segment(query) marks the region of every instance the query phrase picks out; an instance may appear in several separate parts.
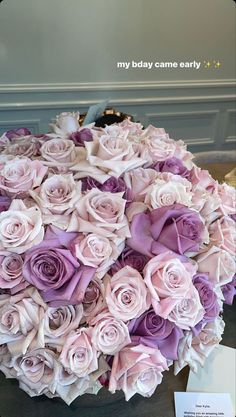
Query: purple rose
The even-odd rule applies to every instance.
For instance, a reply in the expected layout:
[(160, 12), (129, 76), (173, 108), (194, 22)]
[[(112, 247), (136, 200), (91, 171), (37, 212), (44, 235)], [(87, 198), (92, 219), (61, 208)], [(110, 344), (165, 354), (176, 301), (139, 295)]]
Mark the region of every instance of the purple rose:
[(203, 322), (209, 322), (214, 320), (218, 316), (220, 311), (220, 307), (218, 301), (217, 296), (214, 290), (214, 287), (212, 283), (209, 279), (209, 278), (208, 274), (204, 273), (197, 273), (193, 278), (193, 283), (199, 294), (200, 300), (202, 305), (205, 310), (205, 313), (203, 318)]
[(154, 164), (152, 168), (159, 172), (169, 172), (176, 175), (179, 175), (185, 178), (188, 178), (189, 174), (190, 171), (184, 166), (182, 161), (179, 159), (175, 157), (172, 157), (168, 159), (167, 160), (158, 162), (155, 164)]
[(175, 205), (157, 208), (149, 213), (141, 213), (134, 216), (130, 227), (131, 237), (127, 239), (127, 245), (137, 251), (147, 256), (152, 257), (168, 250), (172, 251), (178, 254), (183, 255), (188, 252), (198, 252), (200, 246), (203, 242), (203, 235), (205, 231), (205, 228), (198, 213), (180, 204), (173, 204)]
[(105, 192), (110, 192), (115, 193), (122, 192), (126, 191), (126, 185), (123, 179), (119, 178), (111, 177), (102, 184), (95, 180), (95, 179), (91, 177), (87, 177), (82, 179), (82, 190), (83, 192), (89, 190), (93, 188), (97, 188)]
[(62, 231), (50, 225), (47, 229), (43, 242), (27, 252), (25, 258), (23, 268), (23, 274), (24, 278), (39, 290), (44, 300), (54, 306), (59, 306), (69, 304), (77, 304), (82, 302), (86, 288), (93, 277), (97, 269), (82, 265), (76, 260), (68, 248), (77, 235), (76, 233), (70, 233)]
[(76, 131), (72, 133), (71, 134), (69, 138), (76, 144), (74, 145), (80, 146), (84, 146), (84, 142), (91, 141), (93, 140), (93, 135), (90, 129), (86, 128), (83, 128), (83, 129)]
[(173, 323), (168, 320), (164, 319), (156, 314), (152, 308), (151, 310), (147, 311), (138, 318), (131, 320), (128, 326), (131, 337), (132, 342), (137, 343), (141, 343), (151, 347), (158, 347), (165, 358), (176, 360), (178, 357), (178, 352), (177, 352), (179, 341), (183, 336), (183, 331), (179, 328)]
[(11, 199), (7, 196), (1, 196), (0, 194), (0, 213), (4, 211), (7, 211), (9, 208), (11, 203)]
[(221, 287), (223, 293), (224, 299), (224, 303), (227, 304), (232, 305), (233, 303), (234, 297), (236, 294), (236, 276), (235, 274), (232, 280), (232, 281), (226, 284)]
[(31, 132), (26, 128), (17, 128), (19, 129), (10, 130), (6, 132), (5, 131), (5, 135), (9, 140), (17, 138), (24, 136), (31, 135)]
[(109, 272), (109, 274), (113, 275), (114, 274), (127, 265), (135, 269), (140, 273), (142, 273), (145, 266), (149, 259), (148, 257), (128, 247), (126, 247), (120, 256), (117, 260), (112, 266)]

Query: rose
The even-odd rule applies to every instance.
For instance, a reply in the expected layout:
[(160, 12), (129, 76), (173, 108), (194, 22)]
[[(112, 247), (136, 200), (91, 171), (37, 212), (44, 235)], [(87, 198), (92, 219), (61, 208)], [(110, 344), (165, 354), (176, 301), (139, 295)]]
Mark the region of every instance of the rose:
[(115, 355), (112, 367), (109, 384), (109, 390), (112, 394), (117, 390), (123, 389), (127, 401), (135, 394), (137, 393), (145, 397), (150, 397), (154, 392), (158, 384), (160, 384), (162, 380), (162, 373), (164, 370), (168, 370), (167, 362), (161, 353), (157, 348), (151, 348), (141, 344), (134, 346), (127, 346)]
[(207, 274), (201, 274), (197, 273), (193, 278), (193, 283), (199, 294), (200, 300), (205, 312), (203, 320), (209, 322), (207, 321), (212, 321), (219, 315), (220, 311), (220, 306), (218, 300), (217, 295), (214, 290), (213, 284), (209, 280), (209, 278)]
[(81, 303), (80, 305), (76, 306), (71, 305), (58, 307), (57, 308), (49, 307), (46, 312), (43, 319), (43, 331), (44, 335), (45, 343), (55, 343), (59, 345), (60, 351), (64, 343), (69, 332), (78, 328), (82, 318), (83, 314), (83, 307)]
[(67, 371), (72, 372), (79, 377), (83, 377), (88, 375), (98, 369), (98, 363), (97, 359), (98, 353), (94, 347), (91, 342), (91, 329), (84, 328), (80, 328), (76, 332), (72, 332), (68, 335), (59, 358), (60, 361), (64, 367)]
[(206, 323), (204, 327), (201, 331), (198, 336), (194, 337), (192, 332), (190, 331), (185, 332), (185, 336), (180, 341), (178, 348), (178, 360), (174, 362), (174, 374), (176, 375), (187, 365), (189, 365), (192, 371), (196, 373), (199, 365), (202, 367), (204, 366), (205, 359), (209, 356), (213, 349), (220, 343), (224, 329), (225, 324), (221, 317), (217, 317), (213, 322)]
[(81, 197), (81, 182), (75, 182), (72, 174), (65, 174), (63, 175), (53, 175), (44, 181), (44, 182), (40, 187), (33, 191), (29, 191), (31, 196), (36, 202), (40, 208), (43, 214), (44, 223), (49, 224), (53, 224), (58, 227), (63, 229), (67, 227), (69, 222), (69, 216), (74, 209), (76, 204)]
[[(26, 352), (35, 338), (40, 328), (41, 323), (46, 307), (38, 292), (34, 288), (29, 288), (19, 294), (0, 300), (0, 344), (7, 343), (9, 351), (13, 354), (26, 353)], [(34, 341), (39, 347), (41, 343), (40, 339), (40, 335), (38, 335), (38, 340)]]
[(152, 169), (136, 168), (138, 169), (131, 170), (130, 172), (126, 172), (124, 175), (124, 180), (128, 189), (129, 189), (131, 201), (132, 200), (144, 202), (147, 188), (154, 182), (157, 177), (157, 173)]
[(41, 156), (43, 160), (42, 162), (49, 167), (51, 167), (56, 170), (62, 172), (66, 172), (74, 165), (78, 163), (81, 158), (83, 158), (83, 153), (79, 147), (75, 147), (73, 141), (61, 138), (54, 138), (47, 141), (41, 146), (40, 150)]
[(103, 281), (100, 279), (95, 275), (91, 281), (90, 282), (85, 292), (84, 299), (83, 297), (84, 316), (86, 320), (88, 324), (92, 318), (97, 316), (102, 310), (105, 306), (105, 291)]
[(176, 326), (180, 327), (181, 329), (188, 330), (192, 327), (196, 326), (204, 317), (205, 311), (201, 303), (197, 290), (192, 286), (189, 291), (184, 298), (180, 298), (177, 302), (172, 310), (168, 316), (168, 319), (176, 324)]
[(128, 247), (126, 247), (122, 252), (118, 259), (117, 260), (112, 266), (109, 272), (109, 274), (113, 275), (121, 269), (127, 265), (135, 269), (140, 273), (142, 273), (145, 266), (149, 259), (149, 258), (144, 255), (140, 254), (140, 253), (133, 250)]
[(179, 175), (185, 178), (188, 178), (189, 174), (189, 170), (185, 167), (181, 159), (174, 157), (172, 157), (168, 159), (160, 162), (157, 162), (152, 168), (159, 172), (169, 172), (175, 175)]
[(90, 267), (82, 266), (77, 261), (69, 250), (66, 248), (75, 237), (75, 234), (63, 232), (54, 227), (48, 227), (44, 241), (35, 248), (27, 252), (25, 258), (23, 268), (23, 275), (25, 279), (41, 291), (43, 299), (47, 302), (51, 302), (52, 307), (65, 304), (77, 304), (82, 301), (84, 294), (86, 288), (95, 273), (95, 269)]
[(195, 257), (198, 264), (198, 271), (201, 273), (207, 273), (211, 282), (216, 286), (220, 286), (229, 283), (232, 279), (236, 271), (235, 266), (235, 262), (233, 256), (227, 251), (215, 246), (211, 246), (208, 250)]
[(92, 141), (93, 139), (93, 134), (91, 129), (87, 128), (81, 128), (75, 132), (71, 133), (69, 137), (77, 146), (85, 146), (84, 143), (88, 141)]
[(108, 132), (100, 137), (94, 137), (93, 142), (85, 142), (85, 146), (87, 151), (87, 159), (91, 166), (97, 167), (111, 176), (118, 177), (125, 172), (138, 167), (144, 165), (145, 159), (140, 158), (136, 153), (132, 143), (127, 137), (129, 131), (118, 130), (118, 132), (114, 131), (113, 127)]
[(76, 205), (76, 210), (72, 215), (70, 223), (67, 231), (75, 231), (96, 233), (107, 238), (112, 238), (119, 242), (123, 241), (126, 236), (129, 236), (129, 232), (128, 223), (125, 214), (125, 206), (126, 202), (122, 197), (123, 193), (115, 193), (103, 192), (96, 189), (92, 189), (84, 195)]
[(39, 186), (47, 172), (47, 168), (39, 161), (35, 160), (35, 162), (25, 158), (26, 159), (15, 159), (8, 161), (0, 171), (0, 189), (2, 193), (7, 195), (13, 198), (17, 196), (26, 196), (29, 190)]
[(147, 346), (154, 347), (158, 347), (161, 352), (163, 356), (169, 359), (177, 359), (177, 349), (179, 341), (183, 336), (182, 330), (175, 326), (175, 324), (157, 315), (153, 309), (147, 311), (138, 318), (130, 321), (129, 325), (128, 325), (131, 336), (132, 342), (138, 343), (142, 343)]
[(146, 265), (144, 269), (144, 280), (150, 292), (151, 296), (152, 305), (156, 314), (157, 314), (166, 319), (179, 301), (185, 298), (192, 286), (192, 278), (196, 271), (196, 265), (185, 259), (182, 261), (168, 251), (167, 253), (163, 253), (151, 259)]
[(111, 277), (107, 276), (107, 279), (105, 283), (105, 296), (108, 308), (111, 314), (116, 318), (125, 321), (138, 317), (146, 310), (150, 307), (150, 296), (145, 285), (142, 277), (139, 272), (128, 266), (126, 266)]
[(13, 200), (8, 210), (0, 213), (0, 250), (4, 249), (8, 251), (21, 254), (42, 241), (44, 234), (44, 230), (42, 224), (42, 219), (40, 211), (37, 207), (33, 207), (27, 208), (22, 200)]
[(217, 183), (212, 177), (209, 172), (209, 171), (202, 169), (199, 167), (195, 165), (194, 164), (190, 172), (189, 181), (194, 185), (198, 184), (204, 188), (206, 190), (210, 192), (210, 191), (217, 188)]
[(147, 256), (151, 257), (169, 249), (178, 254), (182, 255), (187, 253), (198, 252), (201, 244), (208, 241), (208, 233), (200, 217), (197, 212), (178, 204), (171, 206), (158, 208), (148, 213), (141, 213), (134, 216), (130, 227), (131, 237), (127, 239), (127, 244), (133, 249)]
[(80, 260), (83, 264), (95, 268), (97, 268), (96, 273), (99, 278), (103, 277), (109, 268), (117, 258), (122, 251), (123, 247), (123, 243), (118, 248), (112, 240), (94, 233), (90, 233), (86, 235), (80, 233), (76, 239), (71, 243), (71, 249), (76, 258)]
[(218, 193), (220, 197), (221, 201), (220, 209), (223, 215), (234, 215), (236, 212), (236, 198), (235, 189), (231, 186), (230, 186), (225, 183), (218, 185)]
[(90, 177), (86, 177), (82, 179), (82, 192), (87, 191), (93, 188), (97, 188), (105, 192), (117, 193), (126, 192), (126, 186), (124, 181), (120, 176), (119, 178), (111, 177), (108, 179), (102, 184), (95, 180), (94, 178)]
[(12, 361), (13, 367), (16, 372), (19, 383), (20, 388), (27, 392), (31, 396), (39, 395), (48, 393), (48, 391), (55, 393), (60, 365), (57, 361), (53, 352), (49, 349), (36, 349), (32, 350), (24, 355), (14, 357)]
[(235, 255), (236, 241), (236, 233), (235, 224), (233, 220), (229, 217), (228, 216), (224, 216), (212, 223), (209, 228), (210, 240), (211, 243), (216, 246), (229, 252), (230, 254)]
[(59, 115), (56, 116), (56, 123), (50, 125), (54, 132), (60, 136), (65, 136), (72, 133), (77, 131), (78, 130), (80, 126), (78, 121), (80, 116), (79, 112), (64, 112)]
[(192, 206), (191, 205), (192, 194), (191, 191), (191, 183), (185, 179), (178, 176), (168, 173), (164, 173), (158, 175), (154, 182), (146, 189), (146, 193), (144, 201), (149, 207), (153, 209), (164, 206), (170, 206), (178, 203), (188, 207)]
[(224, 298), (224, 303), (231, 305), (233, 304), (234, 297), (236, 294), (236, 275), (234, 275), (234, 277), (232, 281), (222, 287), (222, 291)]
[(33, 158), (38, 156), (39, 154), (40, 144), (40, 140), (37, 138), (33, 136), (27, 136), (13, 140), (8, 144), (7, 144), (5, 149), (3, 153), (7, 155), (9, 155), (17, 157), (22, 157)]
[(90, 324), (92, 326), (94, 326), (92, 330), (92, 336), (91, 340), (93, 344), (97, 350), (109, 355), (113, 355), (121, 350), (125, 346), (130, 343), (130, 339), (129, 332), (127, 325), (121, 320), (114, 318), (109, 312), (105, 310), (92, 320)]
[(7, 196), (1, 196), (0, 194), (0, 214), (3, 211), (7, 211), (9, 208), (11, 203), (11, 199)]
[(13, 295), (19, 291), (25, 289), (29, 285), (24, 279), (22, 273), (23, 260), (21, 256), (17, 254), (4, 252), (4, 256), (0, 254), (0, 288), (5, 289), (9, 289), (11, 294)]
[(25, 136), (31, 135), (31, 132), (26, 128), (17, 128), (19, 129), (14, 129), (4, 132), (6, 133), (2, 134), (10, 140), (18, 138), (22, 138), (20, 137)]

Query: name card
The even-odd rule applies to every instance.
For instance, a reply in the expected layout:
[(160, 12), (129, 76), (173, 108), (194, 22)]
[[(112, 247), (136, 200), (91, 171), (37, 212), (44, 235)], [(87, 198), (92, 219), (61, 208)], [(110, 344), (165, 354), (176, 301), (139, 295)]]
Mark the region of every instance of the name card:
[(225, 393), (221, 394), (215, 393), (197, 393), (175, 392), (174, 396), (175, 400), (175, 407), (176, 417), (234, 417), (231, 399), (229, 394)]

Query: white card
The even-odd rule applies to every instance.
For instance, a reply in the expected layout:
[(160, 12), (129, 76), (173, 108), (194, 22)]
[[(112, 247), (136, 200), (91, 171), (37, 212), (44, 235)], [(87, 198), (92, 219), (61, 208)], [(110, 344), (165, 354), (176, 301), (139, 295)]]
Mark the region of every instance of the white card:
[(211, 393), (197, 393), (175, 392), (175, 407), (176, 417), (234, 417), (232, 405), (230, 395), (225, 393), (221, 394)]
[(198, 371), (196, 374), (191, 371), (190, 372), (186, 391), (191, 392), (203, 392), (226, 393), (230, 394), (234, 410), (236, 416), (236, 386), (235, 381), (236, 377), (235, 373), (236, 367), (236, 350), (222, 345), (219, 345), (209, 356), (206, 360), (203, 369), (199, 365)]

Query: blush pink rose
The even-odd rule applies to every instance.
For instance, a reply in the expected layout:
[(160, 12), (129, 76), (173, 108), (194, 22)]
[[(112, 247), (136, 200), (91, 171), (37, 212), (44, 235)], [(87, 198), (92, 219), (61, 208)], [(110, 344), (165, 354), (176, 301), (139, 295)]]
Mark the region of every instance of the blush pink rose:
[(76, 210), (73, 212), (69, 226), (67, 231), (76, 231), (88, 233), (90, 232), (109, 238), (113, 238), (118, 243), (117, 241), (124, 241), (125, 237), (129, 237), (129, 228), (127, 219), (125, 215), (125, 210), (126, 200), (122, 198), (123, 193), (117, 193), (103, 192), (97, 189), (91, 189), (79, 201), (76, 206)]
[(79, 377), (84, 377), (97, 370), (98, 368), (98, 353), (94, 346), (92, 345), (91, 340), (91, 329), (87, 328), (80, 328), (75, 332), (71, 332), (67, 337), (61, 353), (59, 359), (62, 364), (67, 371), (73, 373)]
[(104, 354), (113, 355), (121, 350), (125, 346), (131, 342), (127, 325), (121, 320), (117, 319), (110, 314), (108, 310), (105, 310), (101, 313), (90, 322), (90, 325), (93, 326), (92, 331), (92, 336), (91, 340), (96, 349)]
[(221, 286), (231, 282), (236, 272), (236, 268), (235, 261), (232, 255), (228, 252), (216, 246), (211, 246), (208, 250), (195, 257), (198, 264), (198, 271), (202, 273), (209, 273), (209, 280), (216, 286)]
[(17, 200), (13, 200), (8, 210), (0, 213), (0, 250), (5, 250), (21, 254), (25, 252), (32, 247), (38, 244), (43, 240), (44, 232), (42, 224), (42, 218), (40, 210), (36, 207), (27, 208), (22, 200), (15, 199)]
[(84, 299), (83, 297), (84, 318), (88, 324), (89, 322), (101, 312), (106, 305), (105, 300), (105, 290), (103, 281), (100, 279), (95, 275), (93, 279), (90, 282), (85, 292)]
[(27, 136), (29, 135), (23, 137), (12, 140), (7, 144), (3, 153), (6, 155), (9, 155), (17, 157), (25, 157), (33, 159), (40, 155), (39, 150), (41, 145), (40, 140), (40, 139), (35, 137), (31, 135)]
[(2, 256), (0, 252), (0, 288), (9, 290), (12, 295), (26, 288), (29, 284), (23, 277), (22, 273), (23, 259), (21, 255), (8, 252), (4, 252)]
[(107, 276), (105, 284), (105, 296), (108, 308), (110, 312), (115, 318), (126, 321), (139, 317), (143, 313), (150, 307), (150, 295), (146, 287), (142, 277), (138, 271), (129, 266), (125, 266), (111, 277)]
[(99, 278), (101, 278), (105, 275), (109, 268), (115, 261), (118, 257), (122, 251), (124, 247), (124, 242), (119, 247), (111, 240), (103, 236), (94, 233), (90, 233), (86, 235), (80, 233), (76, 239), (71, 243), (72, 253), (85, 265), (90, 266), (96, 268), (96, 273)]
[(17, 356), (12, 359), (12, 364), (15, 371), (17, 379), (19, 380), (19, 384), (20, 388), (27, 392), (31, 397), (36, 396), (50, 392), (53, 394), (55, 393), (57, 382), (60, 366), (56, 359), (54, 352), (49, 349), (35, 349), (23, 355)]
[(177, 302), (172, 310), (167, 317), (169, 321), (172, 321), (177, 326), (184, 330), (188, 330), (192, 327), (196, 326), (203, 318), (205, 314), (205, 311), (200, 301), (198, 292), (195, 287), (191, 286), (189, 292), (182, 298), (177, 300)]
[(236, 213), (236, 192), (234, 188), (235, 187), (230, 186), (225, 183), (218, 185), (218, 193), (221, 200), (220, 209), (223, 215), (232, 215)]
[[(34, 340), (39, 330), (46, 308), (46, 306), (36, 289), (31, 287), (22, 292), (13, 296), (10, 296), (6, 299), (0, 300), (0, 344), (6, 343), (11, 353), (14, 354), (26, 353), (31, 344)], [(37, 342), (35, 340), (39, 347), (41, 343), (39, 335)]]
[(80, 127), (79, 122), (80, 113), (78, 112), (62, 112), (61, 114), (56, 116), (56, 122), (51, 124), (50, 126), (55, 133), (60, 136), (64, 137), (71, 134), (71, 133), (76, 132), (79, 128)]
[(165, 252), (151, 259), (146, 265), (144, 269), (144, 280), (151, 294), (152, 305), (156, 314), (166, 319), (168, 318), (170, 313), (179, 301), (183, 299), (189, 291), (192, 286), (192, 278), (195, 274), (197, 270), (196, 264), (189, 261), (185, 258), (183, 262), (172, 253), (170, 252)]
[(58, 138), (53, 138), (44, 142), (40, 149), (41, 156), (42, 158), (42, 162), (47, 166), (52, 168), (57, 171), (62, 172), (66, 172), (72, 167), (80, 161), (81, 157), (81, 152), (83, 155), (83, 150), (79, 147), (75, 146), (74, 142), (68, 139)]
[(146, 162), (145, 159), (139, 157), (132, 144), (127, 137), (129, 132), (118, 128), (110, 126), (109, 132), (99, 137), (94, 137), (93, 142), (85, 142), (85, 146), (87, 151), (87, 159), (91, 166), (97, 167), (111, 176), (118, 177), (125, 172), (141, 166)]
[(236, 234), (235, 221), (230, 218), (226, 216), (224, 216), (212, 223), (209, 228), (210, 242), (211, 243), (216, 246), (227, 251), (232, 255), (235, 255), (236, 243)]
[(167, 361), (158, 348), (152, 348), (141, 344), (134, 346), (132, 345), (125, 347), (115, 355), (112, 366), (109, 384), (109, 391), (114, 394), (116, 390), (123, 390), (124, 392), (126, 401), (128, 401), (131, 397), (137, 393), (145, 397), (150, 397), (154, 392), (156, 388), (162, 381), (162, 372), (168, 370)]
[(150, 168), (148, 169), (141, 168), (137, 168), (137, 169), (132, 170), (124, 174), (124, 180), (126, 185), (129, 190), (129, 194), (132, 200), (136, 201), (137, 202), (144, 202), (145, 197), (147, 188), (154, 182), (158, 175), (156, 171), (155, 170)]
[(47, 172), (47, 167), (44, 166), (43, 163), (37, 160), (33, 161), (29, 159), (14, 159), (7, 162), (0, 171), (0, 190), (3, 195), (7, 195), (12, 198), (19, 197), (25, 197), (30, 190), (39, 186), (43, 180)]

